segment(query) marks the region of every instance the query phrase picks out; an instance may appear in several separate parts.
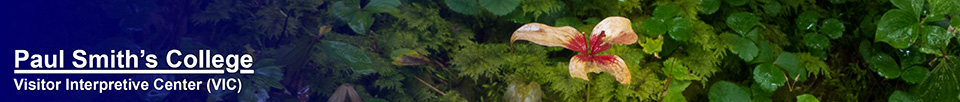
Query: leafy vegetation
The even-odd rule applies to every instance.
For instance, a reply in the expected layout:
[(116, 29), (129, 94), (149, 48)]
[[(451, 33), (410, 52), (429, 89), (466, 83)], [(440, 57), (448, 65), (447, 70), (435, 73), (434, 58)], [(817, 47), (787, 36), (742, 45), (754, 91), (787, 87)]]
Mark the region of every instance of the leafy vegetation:
[[(199, 11), (181, 18), (190, 18), (189, 30), (177, 28), (184, 34), (147, 33), (145, 44), (172, 44), (151, 49), (196, 47), (201, 45), (227, 52), (245, 52), (257, 55), (257, 75), (240, 76), (256, 84), (245, 86), (253, 90), (240, 93), (219, 92), (208, 95), (208, 101), (321, 101), (344, 96), (335, 91), (342, 85), (349, 85), (363, 101), (520, 101), (721, 101), (738, 102), (761, 101), (922, 101), (955, 102), (960, 94), (960, 58), (960, 36), (956, 29), (960, 26), (960, 2), (953, 0), (678, 0), (254, 0), (250, 1), (212, 0), (190, 2), (188, 6)], [(516, 32), (552, 29), (537, 36), (527, 36), (517, 41)], [(168, 31), (166, 23), (146, 23), (148, 31)], [(185, 38), (178, 42), (149, 42), (160, 38)], [(604, 19), (609, 17), (625, 19), (613, 26)], [(573, 36), (579, 36), (582, 44), (570, 48)], [(634, 33), (634, 39), (622, 40), (625, 32)], [(553, 39), (557, 32), (572, 38)], [(210, 38), (229, 38), (222, 41), (203, 42)], [(536, 24), (532, 29), (525, 25)], [(596, 29), (605, 27), (618, 29)]]

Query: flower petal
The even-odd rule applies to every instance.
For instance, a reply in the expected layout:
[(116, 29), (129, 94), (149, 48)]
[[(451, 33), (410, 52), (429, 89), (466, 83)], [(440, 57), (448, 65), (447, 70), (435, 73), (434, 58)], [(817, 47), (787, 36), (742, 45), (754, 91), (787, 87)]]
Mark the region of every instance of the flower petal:
[(590, 56), (589, 55), (579, 54), (571, 58), (569, 65), (569, 71), (571, 75), (571, 77), (578, 78), (586, 80), (589, 80), (587, 73), (597, 73), (602, 71), (594, 66)]
[(630, 20), (626, 18), (617, 16), (608, 17), (603, 20), (596, 25), (591, 34), (599, 34), (602, 32), (606, 32), (607, 37), (603, 38), (605, 42), (621, 44), (632, 44), (637, 42), (638, 37), (632, 28)]
[(592, 56), (586, 55), (577, 55), (571, 58), (569, 69), (572, 77), (581, 79), (588, 80), (587, 73), (593, 73), (606, 72), (612, 75), (622, 84), (627, 84), (631, 83), (631, 75), (628, 68), (623, 60), (619, 57), (615, 55)]
[(565, 45), (570, 44), (571, 40), (579, 36), (581, 37), (584, 36), (574, 28), (569, 26), (557, 27), (553, 27), (540, 23), (529, 23), (522, 26), (516, 30), (513, 34), (511, 38), (511, 43), (517, 40), (527, 40), (541, 45), (548, 46), (562, 46), (566, 47)]

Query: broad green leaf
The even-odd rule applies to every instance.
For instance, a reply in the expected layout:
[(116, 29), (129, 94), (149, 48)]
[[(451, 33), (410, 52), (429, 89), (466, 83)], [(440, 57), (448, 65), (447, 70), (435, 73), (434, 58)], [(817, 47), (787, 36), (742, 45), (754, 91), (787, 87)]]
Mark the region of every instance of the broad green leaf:
[(365, 11), (370, 11), (374, 13), (387, 13), (394, 16), (394, 17), (398, 17), (402, 14), (400, 14), (400, 10), (396, 7), (402, 3), (398, 0), (372, 0), (362, 9)]
[(371, 13), (367, 12), (357, 12), (353, 17), (351, 20), (348, 20), (348, 24), (353, 31), (359, 34), (365, 34), (370, 27), (371, 27), (373, 22), (374, 22), (374, 18), (373, 18)]
[(747, 12), (737, 12), (739, 13), (734, 13), (729, 16), (726, 20), (726, 24), (735, 31), (740, 34), (744, 34), (746, 33), (752, 28), (756, 25), (759, 24), (759, 18), (758, 18), (751, 13)]
[(919, 53), (919, 51), (911, 49), (903, 49), (898, 51), (897, 50), (897, 55), (900, 60), (901, 68), (908, 68), (911, 66), (915, 65), (919, 65), (924, 64), (925, 60), (927, 59), (924, 53)]
[(840, 38), (843, 34), (845, 29), (844, 23), (836, 19), (831, 18), (826, 20), (822, 23), (820, 32), (829, 36), (831, 40), (832, 39), (836, 39)]
[(912, 90), (916, 91), (920, 101), (929, 102), (943, 102), (958, 101), (951, 98), (960, 93), (960, 73), (960, 60), (955, 56), (951, 55), (947, 55), (947, 57), (937, 61), (945, 61), (942, 63), (940, 63), (934, 67), (932, 71), (929, 72), (927, 77), (923, 79), (919, 85), (915, 86)]
[(665, 97), (664, 95), (664, 102), (687, 102), (686, 98), (683, 96), (682, 92), (690, 85), (691, 81), (688, 81), (674, 80), (668, 87), (667, 93)]
[(939, 15), (935, 16), (927, 15), (924, 19), (923, 17), (923, 23), (931, 23), (940, 21), (947, 20), (947, 17), (945, 16), (941, 16)]
[(925, 78), (929, 70), (921, 66), (912, 66), (903, 71), (902, 76), (904, 80), (910, 83), (918, 83), (923, 80), (924, 76)]
[(672, 18), (677, 16), (681, 14), (682, 12), (677, 6), (673, 5), (661, 5), (663, 6), (658, 6), (654, 9), (653, 13), (654, 17), (663, 18)]
[(925, 0), (890, 0), (891, 3), (895, 6), (912, 14), (916, 16), (922, 15), (921, 14), (921, 13), (924, 3)]
[(321, 41), (322, 47), (323, 52), (325, 52), (326, 56), (331, 59), (335, 59), (350, 66), (353, 70), (355, 72), (363, 74), (369, 74), (375, 72), (373, 63), (371, 61), (365, 53), (354, 46), (349, 44), (335, 41)]
[(828, 37), (824, 35), (820, 34), (810, 33), (808, 33), (804, 35), (803, 40), (805, 45), (811, 48), (819, 50), (823, 50), (830, 47), (830, 41)]
[(803, 95), (799, 95), (795, 98), (797, 98), (797, 102), (820, 102), (819, 99), (818, 99), (814, 96), (810, 94), (801, 94)]
[(792, 53), (784, 52), (779, 55), (774, 63), (775, 64), (785, 69), (788, 73), (788, 77), (795, 80), (801, 81), (805, 81), (806, 77), (806, 69), (800, 67), (800, 60), (796, 55)]
[(946, 29), (944, 29), (938, 26), (934, 26), (928, 25), (923, 27), (924, 30), (922, 32), (925, 36), (925, 44), (921, 45), (920, 50), (920, 51), (925, 53), (938, 55), (942, 55), (943, 52), (940, 50), (945, 47), (950, 43), (951, 39), (954, 35), (952, 34), (947, 33)]
[(671, 75), (674, 79), (681, 80), (698, 80), (698, 78), (692, 74), (691, 73), (686, 66), (683, 66), (681, 62), (678, 61), (674, 58), (669, 58), (667, 61), (663, 62), (665, 69), (664, 69), (666, 73)]
[(670, 26), (669, 35), (674, 39), (680, 41), (686, 41), (686, 40), (691, 38), (692, 34), (692, 25), (690, 21), (682, 18), (678, 17), (666, 22), (669, 28)]
[(755, 28), (749, 31), (749, 32), (745, 34), (742, 34), (740, 35), (752, 41), (756, 42), (760, 42), (762, 41), (758, 38), (760, 38), (759, 29), (760, 28)]
[(502, 16), (514, 11), (519, 5), (521, 1), (522, 0), (480, 0), (479, 2), (481, 6), (487, 10), (488, 11), (496, 15)]
[(783, 86), (786, 81), (784, 73), (778, 68), (772, 64), (768, 63), (764, 63), (766, 64), (761, 64), (755, 67), (753, 71), (753, 79), (758, 83), (759, 83), (762, 89), (767, 92), (773, 92), (779, 87)]
[(701, 2), (700, 7), (701, 7), (700, 11), (702, 12), (700, 13), (708, 14), (706, 15), (712, 14), (719, 10), (719, 8), (722, 2), (720, 1), (722, 0), (700, 0)]
[(883, 53), (878, 53), (872, 57), (868, 60), (869, 65), (870, 63), (870, 68), (875, 71), (880, 75), (888, 79), (891, 79), (899, 77), (901, 73), (901, 69), (896, 62), (893, 57)]
[(913, 95), (911, 95), (908, 93), (901, 91), (897, 90), (889, 97), (888, 101), (891, 102), (917, 102), (918, 98), (917, 100)]
[(874, 56), (874, 54), (878, 52), (878, 50), (876, 49), (874, 49), (874, 45), (872, 45), (872, 43), (866, 40), (862, 40), (859, 46), (858, 50), (863, 58), (864, 59), (869, 59)]
[(727, 3), (733, 6), (740, 6), (745, 4), (749, 2), (750, 1), (752, 0), (725, 0)]
[[(955, 27), (954, 28), (960, 27), (960, 19), (954, 18), (956, 19), (951, 19), (951, 24), (950, 22), (951, 27)], [(958, 38), (960, 38), (959, 36)]]
[(719, 81), (710, 86), (710, 90), (708, 93), (708, 97), (710, 101), (711, 102), (749, 102), (751, 101), (749, 93), (745, 91), (739, 86), (731, 82), (725, 81)]
[(471, 15), (477, 14), (479, 13), (479, 9), (478, 5), (479, 5), (477, 0), (444, 0), (445, 3), (447, 7), (454, 11), (462, 14)]
[(774, 60), (776, 56), (771, 56), (776, 54), (775, 53), (773, 49), (773, 47), (767, 42), (763, 41), (759, 43), (757, 43), (759, 50), (758, 55), (753, 61), (753, 63), (761, 63), (770, 62), (774, 61)]
[(332, 5), (331, 6), (328, 12), (330, 12), (330, 14), (344, 21), (351, 21), (351, 19), (358, 10), (360, 8), (349, 6), (348, 6), (343, 2), (337, 2)]
[(738, 54), (741, 59), (748, 62), (752, 61), (758, 54), (759, 50), (756, 45), (756, 44), (749, 40), (745, 38), (733, 34), (727, 33), (725, 33), (721, 35), (722, 39), (732, 46), (730, 49), (734, 54)]
[(769, 3), (764, 4), (764, 6), (763, 7), (765, 12), (770, 15), (774, 16), (778, 15), (778, 14), (782, 8), (782, 6), (779, 2), (771, 0)]
[(875, 38), (876, 41), (885, 42), (889, 44), (895, 48), (902, 49), (909, 47), (915, 40), (919, 36), (918, 32), (922, 29), (919, 29), (917, 16), (911, 15), (908, 11), (895, 9), (887, 12), (883, 15), (877, 27)]
[(668, 29), (664, 20), (656, 17), (652, 17), (647, 19), (646, 19), (643, 24), (644, 24), (644, 30), (649, 36), (650, 34), (657, 35), (661, 35), (666, 33)]
[(774, 94), (772, 92), (768, 92), (762, 88), (762, 86), (758, 83), (753, 83), (750, 87), (751, 98), (752, 97), (754, 98), (754, 102), (756, 102), (759, 97), (770, 97)]
[(818, 21), (819, 15), (817, 12), (813, 11), (806, 11), (802, 13), (799, 16), (796, 20), (797, 27), (802, 30), (813, 30), (815, 29), (815, 25)]

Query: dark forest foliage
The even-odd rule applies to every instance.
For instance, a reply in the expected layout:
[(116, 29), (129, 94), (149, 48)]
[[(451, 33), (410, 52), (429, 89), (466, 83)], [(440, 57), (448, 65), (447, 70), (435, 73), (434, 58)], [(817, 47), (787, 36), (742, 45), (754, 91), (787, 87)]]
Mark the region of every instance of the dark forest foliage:
[[(120, 13), (126, 17), (121, 27), (143, 29), (127, 31), (144, 35), (129, 37), (141, 44), (162, 45), (145, 49), (188, 48), (209, 48), (224, 52), (243, 52), (253, 54), (259, 59), (256, 65), (257, 75), (239, 76), (252, 84), (244, 87), (244, 93), (217, 92), (207, 95), (207, 101), (316, 101), (339, 100), (355, 97), (369, 102), (386, 101), (410, 102), (415, 101), (520, 101), (524, 100), (549, 101), (730, 101), (908, 101), (960, 102), (960, 36), (956, 29), (960, 26), (960, 1), (954, 0), (200, 0), (196, 1), (148, 1), (119, 6), (144, 8), (150, 12)], [(588, 74), (590, 81), (571, 77), (568, 68), (570, 57), (579, 53), (559, 47), (545, 47), (526, 41), (511, 42), (510, 35), (522, 25), (535, 22), (557, 27), (570, 26), (581, 32), (590, 32), (602, 19), (611, 16), (626, 17), (639, 37), (638, 44), (617, 45), (599, 54), (620, 56), (626, 62), (632, 82), (623, 85), (608, 72)], [(108, 11), (122, 8), (103, 8)]]

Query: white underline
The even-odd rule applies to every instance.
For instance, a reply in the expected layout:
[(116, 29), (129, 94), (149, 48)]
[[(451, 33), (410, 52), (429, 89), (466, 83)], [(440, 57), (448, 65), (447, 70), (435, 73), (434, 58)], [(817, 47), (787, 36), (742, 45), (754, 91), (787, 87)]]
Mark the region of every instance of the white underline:
[[(227, 72), (223, 69), (167, 69), (162, 70), (14, 70), (14, 74), (224, 74)], [(253, 74), (255, 70), (249, 69), (242, 69), (244, 70), (239, 70), (240, 74)]]

